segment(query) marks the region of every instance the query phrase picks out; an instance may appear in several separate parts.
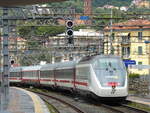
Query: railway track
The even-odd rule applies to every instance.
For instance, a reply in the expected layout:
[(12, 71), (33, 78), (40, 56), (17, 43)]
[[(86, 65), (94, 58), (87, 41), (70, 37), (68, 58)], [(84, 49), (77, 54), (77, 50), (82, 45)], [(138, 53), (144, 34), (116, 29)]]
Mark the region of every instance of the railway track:
[(127, 105), (122, 104), (117, 106), (112, 106), (104, 104), (101, 105), (105, 107), (107, 107), (105, 108), (116, 110), (121, 112), (119, 113), (149, 113), (149, 112), (139, 109), (132, 107), (131, 107)]
[(35, 91), (31, 91), (37, 94), (45, 101), (49, 104), (52, 105), (56, 113), (87, 113), (85, 112), (76, 106), (69, 103), (59, 98), (57, 98), (53, 96), (43, 93)]
[(70, 98), (70, 96), (66, 96), (62, 94), (61, 95), (53, 92), (44, 92), (44, 93), (40, 91), (41, 92), (37, 91), (29, 90), (37, 94), (48, 103), (53, 106), (54, 109), (56, 113), (148, 113), (148, 112), (135, 108), (125, 105), (124, 104), (115, 106), (113, 105), (103, 104), (97, 101), (94, 101), (90, 99), (80, 99), (82, 98), (77, 99), (73, 99), (73, 97)]

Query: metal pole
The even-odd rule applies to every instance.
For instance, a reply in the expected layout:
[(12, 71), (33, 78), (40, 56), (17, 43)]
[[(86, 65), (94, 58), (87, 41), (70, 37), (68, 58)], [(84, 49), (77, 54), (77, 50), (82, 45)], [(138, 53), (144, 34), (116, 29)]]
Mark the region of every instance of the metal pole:
[(8, 44), (8, 27), (9, 29), (8, 22), (8, 18), (7, 20), (8, 12), (8, 8), (3, 8), (3, 71), (1, 85), (1, 111), (2, 111), (6, 110), (8, 102), (9, 96), (9, 82), (8, 78), (9, 74), (9, 59)]
[(112, 39), (112, 34), (113, 30), (112, 27), (112, 19), (113, 15), (112, 12), (113, 14), (112, 9), (111, 7), (111, 14), (110, 27), (111, 25), (110, 34), (110, 54), (113, 54), (113, 50)]

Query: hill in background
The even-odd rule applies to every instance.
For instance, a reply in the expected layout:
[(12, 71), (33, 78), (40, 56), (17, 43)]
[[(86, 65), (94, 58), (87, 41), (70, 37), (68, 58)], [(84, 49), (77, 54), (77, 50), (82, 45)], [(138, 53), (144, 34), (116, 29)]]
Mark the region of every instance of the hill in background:
[[(105, 5), (111, 5), (120, 7), (121, 6), (129, 6), (131, 4), (132, 0), (93, 0), (92, 2), (92, 6), (94, 10), (96, 7), (101, 7)], [(83, 12), (83, 1), (85, 0), (70, 0), (60, 3), (49, 3), (49, 6), (58, 7), (65, 7), (63, 8), (67, 7), (71, 7), (71, 6), (76, 8), (76, 11), (79, 12)]]
[(132, 0), (93, 0), (93, 6), (96, 7), (100, 7), (107, 4), (109, 5), (120, 6), (118, 7), (123, 6), (129, 6), (131, 4)]

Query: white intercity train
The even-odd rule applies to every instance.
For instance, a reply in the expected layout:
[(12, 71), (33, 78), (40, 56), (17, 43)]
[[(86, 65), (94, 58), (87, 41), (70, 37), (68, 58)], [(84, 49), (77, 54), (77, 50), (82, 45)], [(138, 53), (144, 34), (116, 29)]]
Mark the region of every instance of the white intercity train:
[(64, 88), (88, 95), (90, 95), (93, 97), (105, 99), (110, 99), (116, 101), (116, 99), (120, 100), (124, 100), (127, 97), (128, 93), (128, 78), (126, 68), (122, 60), (119, 56), (109, 55), (96, 55), (98, 56), (93, 56), (85, 57), (78, 61), (70, 61), (59, 63), (33, 66), (11, 67), (10, 70), (10, 76), (9, 78), (11, 83), (17, 83), (33, 85), (37, 85), (50, 87), (57, 88), (57, 87)]

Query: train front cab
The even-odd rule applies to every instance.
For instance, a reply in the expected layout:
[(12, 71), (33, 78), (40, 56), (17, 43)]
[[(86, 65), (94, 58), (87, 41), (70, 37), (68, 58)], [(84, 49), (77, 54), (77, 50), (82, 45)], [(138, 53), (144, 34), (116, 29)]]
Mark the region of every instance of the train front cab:
[(111, 99), (115, 101), (116, 101), (115, 98), (121, 99), (121, 100), (126, 98), (128, 94), (128, 81), (127, 72), (125, 67), (120, 57), (112, 56), (97, 56), (92, 62), (92, 69), (91, 74), (92, 72), (91, 81), (91, 85), (93, 93), (99, 97), (102, 97), (104, 99)]

